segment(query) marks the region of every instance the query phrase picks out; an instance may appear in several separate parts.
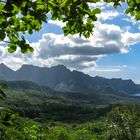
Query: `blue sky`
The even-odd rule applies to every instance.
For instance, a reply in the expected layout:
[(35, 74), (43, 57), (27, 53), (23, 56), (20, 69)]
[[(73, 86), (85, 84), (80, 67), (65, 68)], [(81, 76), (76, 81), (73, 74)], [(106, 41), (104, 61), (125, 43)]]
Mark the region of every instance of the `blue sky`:
[(140, 58), (140, 25), (138, 21), (135, 21), (135, 19), (128, 15), (124, 14), (124, 10), (127, 5), (123, 5), (116, 9), (112, 8), (112, 4), (106, 4), (102, 2), (90, 5), (91, 9), (92, 8), (98, 7), (102, 9), (102, 13), (98, 16), (98, 20), (95, 24), (94, 34), (88, 39), (83, 38), (85, 37), (80, 38), (77, 35), (64, 37), (61, 29), (64, 25), (64, 23), (49, 20), (47, 24), (44, 22), (43, 27), (39, 32), (36, 32), (32, 35), (26, 34), (26, 39), (35, 49), (34, 53), (24, 55), (18, 52), (19, 50), (12, 54), (8, 54), (3, 46), (5, 46), (4, 42), (0, 44), (1, 47), (0, 52), (1, 57), (1, 61), (10, 67), (15, 70), (19, 68), (23, 64), (30, 64), (39, 66), (44, 67), (50, 67), (56, 65), (62, 64), (67, 66), (68, 68), (77, 70), (82, 71), (90, 75), (95, 76), (97, 75), (109, 78), (116, 78), (131, 79), (135, 81), (136, 83), (140, 83), (140, 66), (139, 62)]

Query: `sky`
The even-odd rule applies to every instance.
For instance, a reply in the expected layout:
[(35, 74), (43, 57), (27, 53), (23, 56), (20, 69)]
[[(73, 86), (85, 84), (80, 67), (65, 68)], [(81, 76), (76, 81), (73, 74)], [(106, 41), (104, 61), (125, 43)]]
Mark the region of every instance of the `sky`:
[(19, 69), (23, 64), (31, 64), (36, 66), (45, 67), (49, 67), (57, 65), (63, 65), (67, 66), (71, 70), (75, 69), (83, 72), (92, 76), (100, 76), (108, 78), (113, 78), (132, 79), (136, 83), (140, 83), (140, 26), (139, 22), (129, 15), (124, 14), (124, 9), (128, 5), (124, 4), (120, 7), (116, 9), (113, 8), (112, 4), (107, 4), (103, 2), (101, 2), (94, 4), (90, 4), (91, 9), (98, 7), (103, 11), (98, 16), (98, 20), (95, 24), (93, 35), (87, 39), (83, 37), (80, 38), (78, 35), (69, 35), (64, 38), (63, 31), (60, 29), (66, 24), (59, 21), (55, 21), (49, 20), (48, 23), (43, 23), (43, 28), (38, 32), (36, 32), (32, 35), (26, 34), (26, 38), (28, 42), (34, 48), (34, 52), (29, 54), (21, 54), (18, 49), (15, 53), (9, 54), (5, 48), (6, 44), (4, 42), (0, 42), (0, 62), (5, 64), (12, 69), (15, 70)]

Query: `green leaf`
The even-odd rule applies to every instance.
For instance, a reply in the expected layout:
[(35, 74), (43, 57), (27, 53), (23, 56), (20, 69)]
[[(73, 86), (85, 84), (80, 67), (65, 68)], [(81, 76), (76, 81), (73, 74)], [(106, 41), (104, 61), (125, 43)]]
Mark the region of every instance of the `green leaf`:
[(131, 11), (130, 7), (129, 9), (128, 7), (125, 11), (126, 14), (129, 14)]
[(18, 7), (14, 4), (12, 4), (13, 8), (12, 13), (14, 14), (18, 14), (19, 12), (19, 7)]
[(86, 2), (95, 3), (101, 1), (99, 0), (89, 0)]
[(129, 7), (132, 8), (133, 8), (133, 7), (135, 4), (136, 3), (132, 0), (130, 0), (128, 3)]
[(2, 11), (5, 5), (4, 4), (0, 2), (0, 13)]
[(93, 21), (91, 18), (87, 18), (89, 19), (87, 20), (88, 24), (92, 24), (92, 20)]
[(8, 45), (8, 52), (11, 53), (15, 52), (17, 48), (16, 44), (10, 43)]
[(91, 13), (93, 14), (91, 15), (100, 14), (101, 12), (102, 11), (98, 8), (94, 9), (93, 9)]
[(4, 40), (6, 35), (4, 30), (1, 30), (0, 28), (0, 41), (3, 41)]
[(62, 7), (66, 7), (73, 1), (71, 0), (64, 0), (61, 5)]
[(140, 0), (136, 0), (137, 5), (140, 4)]
[(28, 53), (33, 52), (35, 50), (31, 47), (30, 47), (27, 49)]

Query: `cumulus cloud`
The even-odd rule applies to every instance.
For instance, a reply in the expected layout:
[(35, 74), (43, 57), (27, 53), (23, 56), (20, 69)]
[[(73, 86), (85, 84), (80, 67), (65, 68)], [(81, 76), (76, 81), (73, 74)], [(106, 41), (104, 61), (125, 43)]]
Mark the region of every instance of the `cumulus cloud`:
[(83, 69), (89, 67), (94, 67), (96, 66), (96, 62), (98, 59), (98, 57), (91, 56), (93, 57), (86, 56), (82, 56), (68, 55), (64, 55), (66, 56), (62, 56), (54, 58), (55, 62), (58, 64), (62, 64), (71, 68), (76, 69)]
[[(15, 53), (11, 54), (8, 53), (5, 48), (4, 45), (1, 45), (0, 50), (0, 54), (1, 62), (3, 62), (14, 69), (20, 68), (19, 67), (23, 64), (32, 64), (40, 66), (47, 66), (47, 67), (60, 64), (66, 65), (67, 67), (75, 69), (80, 69), (80, 70), (88, 68), (97, 68), (97, 62), (105, 56), (110, 54), (117, 53), (127, 53), (131, 47), (131, 46), (140, 42), (140, 33), (131, 33), (127, 31), (123, 31), (120, 27), (112, 24), (102, 24), (98, 22), (95, 27), (93, 35), (89, 39), (85, 39), (84, 37), (79, 38), (76, 34), (75, 36), (70, 35), (66, 37), (65, 38), (63, 34), (56, 35), (58, 34), (50, 33), (43, 34), (41, 39), (37, 42), (30, 43), (32, 44), (30, 45), (34, 47), (34, 53), (28, 54), (21, 54), (18, 49)], [(100, 72), (102, 70), (96, 69)], [(115, 69), (116, 72), (119, 69)]]
[(131, 33), (127, 31), (127, 32), (124, 33), (122, 37), (122, 39), (125, 45), (129, 44), (127, 45), (133, 45), (140, 42), (140, 33)]
[(118, 17), (120, 14), (116, 11), (102, 11), (101, 13), (97, 15), (97, 16), (99, 20), (103, 20), (103, 21), (112, 19)]
[(94, 3), (89, 3), (89, 5), (91, 9), (100, 8), (102, 10), (103, 10), (109, 7), (113, 7), (113, 3), (107, 3), (101, 0), (100, 2)]
[[(94, 30), (94, 34), (88, 39), (83, 38), (83, 37), (79, 38), (78, 36), (69, 36), (65, 37), (62, 35), (57, 35), (52, 33), (48, 33), (43, 35), (39, 42), (32, 43), (32, 44), (36, 49), (36, 57), (44, 61), (46, 65), (51, 64), (49, 65), (63, 64), (71, 68), (79, 69), (83, 69), (92, 67), (96, 67), (96, 61), (97, 61), (106, 55), (112, 54), (115, 53), (127, 53), (129, 50), (130, 46), (139, 43), (140, 35), (140, 33), (131, 33), (127, 31), (123, 31), (120, 27), (112, 24), (102, 24), (98, 22), (95, 29)], [(116, 70), (114, 71), (118, 71), (118, 69)]]
[(40, 40), (36, 43), (32, 43), (33, 46), (37, 46), (38, 57), (45, 59), (49, 58), (50, 57), (58, 57), (62, 55), (66, 55), (85, 56), (83, 55), (88, 56), (105, 55), (109, 54), (122, 52), (122, 47), (123, 49), (125, 48), (123, 44), (122, 37), (122, 32), (119, 26), (104, 24), (98, 23), (98, 24), (94, 30), (95, 30), (93, 36), (88, 39), (82, 38), (84, 37), (80, 38), (77, 36), (69, 36), (65, 37), (62, 35), (58, 35), (51, 33), (44, 34)]

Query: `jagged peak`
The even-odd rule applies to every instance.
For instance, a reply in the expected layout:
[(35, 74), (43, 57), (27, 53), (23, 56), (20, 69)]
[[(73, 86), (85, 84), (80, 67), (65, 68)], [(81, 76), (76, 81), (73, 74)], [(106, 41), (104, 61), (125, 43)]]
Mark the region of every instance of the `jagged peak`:
[(106, 79), (106, 78), (99, 76), (96, 75), (94, 78), (101, 79)]
[[(20, 69), (27, 68), (49, 68), (47, 67), (42, 67), (29, 64), (23, 64)], [(67, 69), (68, 69), (66, 66), (62, 65), (58, 65), (50, 67), (50, 69), (60, 68)]]
[(41, 68), (41, 67), (29, 64), (24, 64), (16, 71), (19, 71), (29, 69)]
[(13, 70), (3, 63), (0, 64), (0, 69), (9, 70), (13, 71)]
[(62, 65), (55, 65), (57, 66), (53, 66), (48, 69), (56, 70), (59, 70), (70, 71), (66, 66)]
[(39, 67), (37, 66), (36, 66), (28, 64), (23, 64), (20, 69), (22, 68), (35, 67)]
[(24, 64), (20, 67), (22, 68), (20, 68), (16, 71), (23, 71), (30, 70), (28, 71), (33, 70), (50, 70), (61, 71), (59, 70), (64, 71), (70, 71), (67, 67), (63, 65), (59, 65), (50, 67), (41, 67), (33, 65)]
[(58, 65), (50, 67), (51, 68), (61, 68), (68, 69), (66, 66), (62, 65)]
[(2, 64), (1, 62), (0, 67), (8, 67), (3, 63)]
[(120, 78), (113, 78), (110, 80), (118, 80), (122, 81), (124, 79)]
[(134, 83), (134, 81), (130, 79), (126, 79), (118, 78), (113, 78), (109, 80), (113, 80), (122, 81)]

